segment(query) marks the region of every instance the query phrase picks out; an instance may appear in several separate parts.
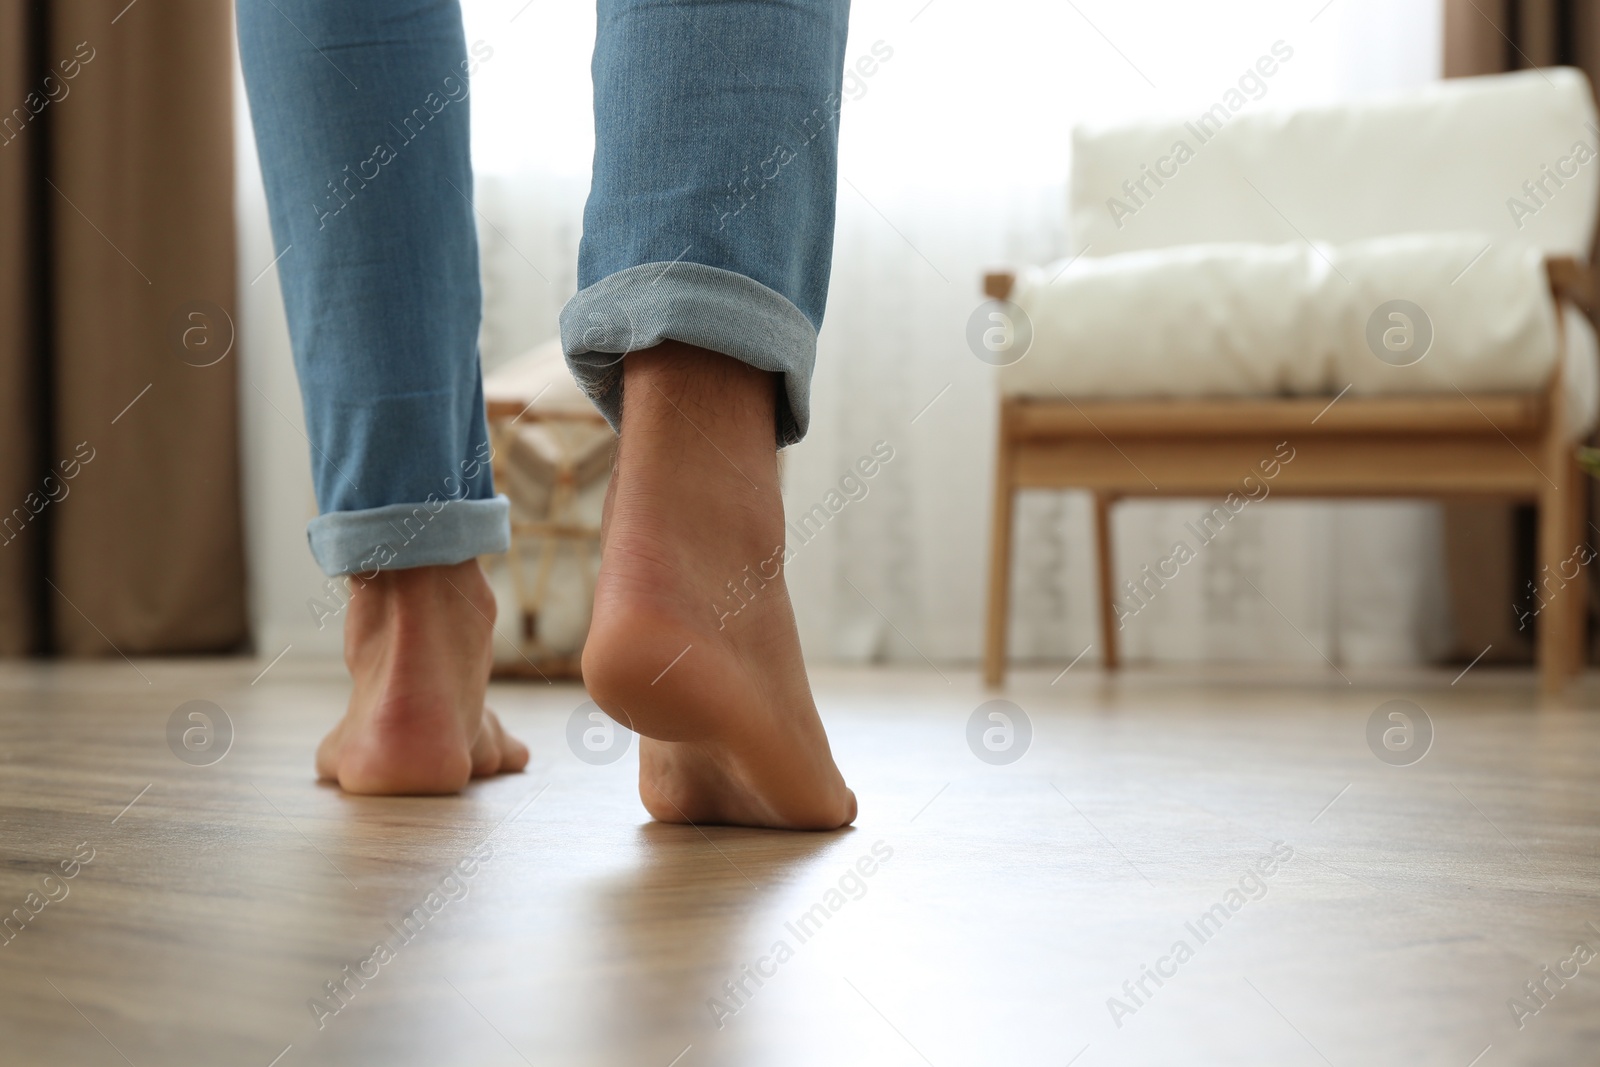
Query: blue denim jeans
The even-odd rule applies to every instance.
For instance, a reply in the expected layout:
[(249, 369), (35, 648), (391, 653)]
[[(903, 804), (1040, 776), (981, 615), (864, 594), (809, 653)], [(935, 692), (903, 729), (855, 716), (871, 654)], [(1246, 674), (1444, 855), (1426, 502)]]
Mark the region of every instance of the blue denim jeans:
[[(329, 575), (458, 562), (509, 547), (509, 503), (493, 491), (477, 344), (481, 307), (469, 135), (470, 75), (493, 54), (493, 41), (466, 42), (457, 0), (237, 0), (240, 52), (264, 179), (309, 440), (319, 513), (307, 530), (315, 559)], [(614, 427), (620, 425), (622, 356), (670, 340), (695, 344), (783, 376), (776, 439), (797, 442), (807, 427), (809, 385), (829, 274), (847, 0), (600, 0), (594, 62), (596, 153), (578, 265), (579, 291), (560, 316), (563, 344), (575, 375)]]

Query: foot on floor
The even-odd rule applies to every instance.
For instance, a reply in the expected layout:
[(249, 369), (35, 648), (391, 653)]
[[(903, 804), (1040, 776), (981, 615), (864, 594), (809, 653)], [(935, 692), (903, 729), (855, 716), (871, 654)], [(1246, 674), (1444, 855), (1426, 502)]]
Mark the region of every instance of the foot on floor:
[(483, 706), (492, 656), (494, 598), (478, 562), (471, 560), (459, 564), (386, 571), (364, 582), (356, 578), (345, 622), (345, 658), (354, 686), (346, 715), (322, 742), (315, 757), (319, 777), (337, 781), (347, 792), (363, 794), (445, 794), (459, 791), (471, 778), (521, 770), (528, 761), (528, 748), (505, 733), (494, 713)]
[(660, 821), (832, 830), (855, 820), (857, 803), (835, 764), (811, 694), (783, 573), (784, 523), (775, 444), (776, 376), (706, 350), (672, 342), (625, 357), (622, 443), (607, 499), (594, 613), (581, 667), (590, 695), (612, 718), (640, 734), (640, 792), (645, 808)]

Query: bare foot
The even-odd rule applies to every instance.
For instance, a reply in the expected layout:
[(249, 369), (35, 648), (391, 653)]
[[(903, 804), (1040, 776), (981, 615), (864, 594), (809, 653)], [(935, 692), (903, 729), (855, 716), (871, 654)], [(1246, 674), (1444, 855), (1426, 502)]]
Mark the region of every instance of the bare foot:
[[(774, 438), (775, 376), (706, 350), (671, 342), (625, 357), (622, 442), (606, 505), (594, 614), (581, 665), (587, 688), (599, 707), (640, 734), (640, 793), (646, 808), (656, 820), (818, 830), (834, 829), (854, 821), (857, 802), (836, 767), (810, 692), (790, 602), (781, 571), (784, 524)], [(741, 602), (728, 591), (730, 582), (745, 583), (745, 607), (727, 617)]]
[(526, 747), (506, 734), (484, 701), (492, 655), (494, 597), (476, 559), (458, 564), (386, 571), (363, 583), (358, 577), (345, 622), (345, 660), (354, 684), (346, 716), (320, 744), (315, 761), (319, 776), (357, 794), (445, 794), (459, 791), (473, 777), (521, 770), (529, 760)]

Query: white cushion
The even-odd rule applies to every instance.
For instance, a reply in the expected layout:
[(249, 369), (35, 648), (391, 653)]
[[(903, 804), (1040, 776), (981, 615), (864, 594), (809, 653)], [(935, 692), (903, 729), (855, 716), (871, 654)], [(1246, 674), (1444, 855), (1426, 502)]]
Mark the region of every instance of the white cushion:
[[(1401, 393), (1516, 392), (1544, 389), (1559, 358), (1559, 329), (1540, 253), (1524, 247), (1492, 244), (1484, 234), (1405, 234), (1342, 244), (1213, 244), (1092, 257), (1029, 270), (1019, 277), (1012, 298), (1032, 326), (1032, 341), (1025, 357), (1001, 370), (1002, 393), (1047, 398), (1312, 395)], [(1421, 307), (1434, 337), (1423, 358), (1403, 367), (1404, 355), (1380, 359), (1368, 341), (1368, 326), (1379, 306), (1400, 298)]]
[[(1478, 231), (1494, 241), (1587, 259), (1600, 189), (1600, 135), (1588, 81), (1576, 70), (1563, 68), (1442, 82), (1399, 96), (1289, 112), (1257, 111), (1246, 101), (1235, 114), (1219, 103), (1204, 130), (1199, 116), (1074, 132), (1069, 225), (1072, 250), (1096, 256), (1177, 245), (1235, 241), (1274, 243), (1304, 238), (1340, 244), (1394, 233)], [(1180, 166), (1172, 154), (1180, 141), (1194, 154)], [(1145, 166), (1165, 170), (1171, 177), (1146, 178)], [(1543, 181), (1545, 189), (1530, 196), (1523, 183)], [(1568, 171), (1568, 177), (1547, 177), (1546, 167)], [(1122, 185), (1144, 180), (1131, 195)]]

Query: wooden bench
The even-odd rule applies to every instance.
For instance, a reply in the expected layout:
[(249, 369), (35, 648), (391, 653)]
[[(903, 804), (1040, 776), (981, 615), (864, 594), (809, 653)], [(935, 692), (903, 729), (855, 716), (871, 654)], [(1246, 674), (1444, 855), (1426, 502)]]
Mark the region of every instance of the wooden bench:
[[(1001, 685), (1005, 673), (1015, 493), (1024, 489), (1084, 489), (1093, 494), (1102, 663), (1112, 671), (1119, 665), (1110, 511), (1116, 500), (1139, 497), (1219, 497), (1239, 489), (1241, 479), (1286, 440), (1296, 453), (1271, 481), (1272, 496), (1479, 498), (1532, 503), (1538, 508), (1538, 574), (1553, 576), (1586, 538), (1588, 483), (1575, 461), (1559, 371), (1545, 391), (1531, 394), (1346, 396), (1330, 404), (1332, 397), (1116, 400), (1002, 397), (1000, 409), (989, 572), (984, 673), (989, 686)], [(1537, 617), (1539, 679), (1545, 692), (1558, 691), (1581, 667), (1588, 598), (1586, 573), (1551, 595)], [(1546, 262), (1555, 298), (1592, 311), (1596, 292), (1595, 275), (1587, 266), (1565, 257)], [(984, 277), (984, 293), (995, 299), (1008, 299), (1015, 276), (998, 272)]]

